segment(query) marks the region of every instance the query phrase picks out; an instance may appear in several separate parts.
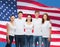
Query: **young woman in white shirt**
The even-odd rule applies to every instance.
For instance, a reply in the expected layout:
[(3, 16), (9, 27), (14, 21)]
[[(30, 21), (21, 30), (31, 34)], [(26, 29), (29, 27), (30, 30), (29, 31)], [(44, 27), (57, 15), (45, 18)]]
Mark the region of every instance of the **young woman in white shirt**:
[(49, 47), (50, 45), (51, 33), (51, 22), (50, 21), (47, 13), (45, 13), (42, 18), (42, 31), (43, 41), (44, 47)]
[(24, 27), (26, 28), (24, 28), (25, 30), (25, 47), (33, 47), (32, 43), (33, 45), (33, 38), (32, 34), (33, 36), (32, 30), (33, 32), (33, 28), (32, 17), (30, 14), (28, 14), (26, 20)]
[(14, 16), (10, 16), (10, 21), (11, 22), (7, 23), (7, 42), (6, 47), (11, 47), (11, 45), (13, 41), (15, 29), (15, 26), (14, 21), (15, 17)]

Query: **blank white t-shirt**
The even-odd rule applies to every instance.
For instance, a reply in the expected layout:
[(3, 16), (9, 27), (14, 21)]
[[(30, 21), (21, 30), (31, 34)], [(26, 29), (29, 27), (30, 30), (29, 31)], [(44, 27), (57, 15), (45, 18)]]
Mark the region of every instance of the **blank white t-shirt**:
[(33, 35), (36, 36), (42, 36), (41, 26), (42, 22), (42, 19), (38, 18), (39, 19), (34, 18), (33, 21), (34, 27), (34, 31)]
[(16, 30), (15, 35), (24, 35), (24, 28), (25, 18), (19, 19), (18, 17), (16, 20), (15, 18), (15, 22)]
[(24, 26), (25, 30), (25, 35), (33, 35), (32, 31), (33, 29), (33, 25), (32, 21), (30, 25), (26, 24), (28, 23), (26, 21)]
[(8, 26), (9, 28), (8, 33), (9, 35), (14, 36), (15, 30), (16, 29), (15, 25), (12, 25), (9, 21)]
[(42, 23), (42, 34), (43, 32), (42, 36), (46, 38), (48, 38), (50, 35), (50, 29), (51, 25), (50, 21), (45, 21), (43, 25)]

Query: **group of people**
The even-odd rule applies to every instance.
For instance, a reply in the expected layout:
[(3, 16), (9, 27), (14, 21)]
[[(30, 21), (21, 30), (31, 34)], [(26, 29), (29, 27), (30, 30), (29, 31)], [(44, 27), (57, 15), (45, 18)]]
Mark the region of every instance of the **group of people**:
[[(51, 23), (47, 13), (44, 13), (41, 19), (40, 17), (39, 19), (40, 13), (39, 11), (35, 11), (35, 19), (34, 17), (33, 19), (31, 14), (26, 15), (28, 16), (24, 18), (23, 16), (23, 12), (21, 11), (19, 11), (18, 14), (18, 18), (16, 18), (12, 15), (11, 17), (10, 15), (10, 22), (7, 23), (7, 42), (6, 47), (11, 47), (12, 41), (13, 43), (13, 38), (15, 38), (15, 43), (16, 47), (37, 47), (37, 43), (38, 45), (38, 47), (45, 47), (49, 47), (50, 46), (51, 34)], [(43, 42), (43, 46), (42, 46), (42, 42)]]

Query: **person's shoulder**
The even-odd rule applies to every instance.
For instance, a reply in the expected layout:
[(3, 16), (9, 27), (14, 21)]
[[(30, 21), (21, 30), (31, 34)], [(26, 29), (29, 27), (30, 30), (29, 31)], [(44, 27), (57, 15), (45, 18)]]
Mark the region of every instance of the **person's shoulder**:
[(50, 24), (52, 22), (49, 20), (45, 21)]
[(15, 20), (18, 20), (18, 18), (15, 18)]
[(9, 24), (10, 24), (10, 20), (9, 22), (6, 23)]
[(38, 21), (42, 22), (42, 19), (40, 18), (38, 18)]
[(32, 20), (37, 20), (34, 18), (32, 18)]
[(24, 25), (25, 27), (27, 24), (27, 22), (25, 22)]
[(50, 22), (50, 20), (45, 21), (48, 22)]
[(35, 20), (35, 18), (32, 18), (32, 22), (36, 21)]
[(8, 26), (11, 24), (10, 21), (5, 24)]
[(14, 22), (15, 20), (15, 22), (18, 21), (18, 18), (15, 18)]
[(42, 20), (42, 18), (39, 18), (39, 20)]
[(24, 17), (21, 19), (26, 20), (26, 18)]

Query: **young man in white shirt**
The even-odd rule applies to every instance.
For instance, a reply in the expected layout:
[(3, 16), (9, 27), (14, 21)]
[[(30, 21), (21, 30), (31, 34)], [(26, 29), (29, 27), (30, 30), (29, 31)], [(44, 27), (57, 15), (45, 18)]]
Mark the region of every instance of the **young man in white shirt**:
[(33, 19), (34, 27), (33, 40), (33, 44), (34, 42), (35, 47), (37, 47), (37, 43), (38, 45), (38, 47), (41, 47), (42, 41), (42, 37), (41, 26), (42, 22), (41, 24), (42, 20), (42, 19), (39, 18), (40, 13), (38, 12), (40, 11), (35, 11), (35, 18)]
[(23, 13), (24, 12), (20, 11), (18, 13), (18, 17), (19, 18), (15, 19), (15, 24), (16, 28), (15, 37), (16, 47), (24, 47), (24, 27), (25, 19), (23, 17), (22, 19)]

